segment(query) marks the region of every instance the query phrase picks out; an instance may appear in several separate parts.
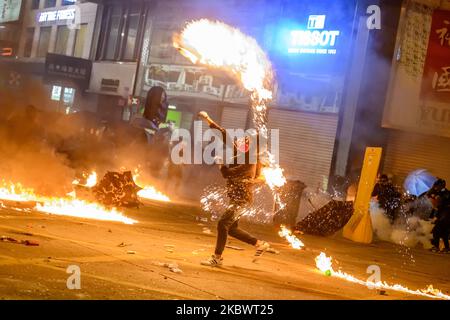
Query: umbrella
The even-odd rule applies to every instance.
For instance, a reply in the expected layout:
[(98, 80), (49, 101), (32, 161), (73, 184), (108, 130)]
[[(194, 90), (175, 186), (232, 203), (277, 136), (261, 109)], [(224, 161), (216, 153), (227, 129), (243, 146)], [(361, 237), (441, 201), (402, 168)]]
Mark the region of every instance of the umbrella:
[(427, 170), (423, 169), (412, 171), (404, 181), (404, 187), (408, 192), (408, 193), (413, 195), (418, 196), (430, 190), (437, 178), (430, 174)]
[(308, 215), (296, 225), (296, 230), (309, 234), (324, 236), (328, 236), (332, 235), (344, 227), (353, 215), (353, 201), (342, 201), (332, 200), (324, 206)]

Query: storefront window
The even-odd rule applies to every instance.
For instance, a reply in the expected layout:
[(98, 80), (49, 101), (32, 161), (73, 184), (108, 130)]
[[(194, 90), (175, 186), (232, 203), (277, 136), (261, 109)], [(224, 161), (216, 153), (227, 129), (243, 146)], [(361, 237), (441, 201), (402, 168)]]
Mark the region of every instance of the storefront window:
[(40, 1), (41, 0), (32, 0), (31, 9), (34, 10), (39, 9)]
[(24, 51), (24, 57), (31, 57), (34, 37), (35, 28), (28, 28), (26, 31), (26, 37)]
[(40, 30), (39, 46), (38, 47), (37, 57), (45, 57), (48, 51), (49, 47), (51, 33), (52, 27), (41, 27)]
[(124, 60), (136, 60), (136, 55), (135, 51), (138, 40), (138, 36), (139, 26), (141, 19), (141, 15), (142, 5), (135, 5), (130, 9), (130, 13), (128, 16), (128, 31), (127, 36), (125, 40)]
[(64, 6), (68, 5), (72, 5), (76, 4), (77, 0), (62, 0), (62, 5)]
[(64, 88), (64, 92), (63, 101), (66, 106), (72, 106), (74, 101), (75, 95), (75, 89), (71, 88)]
[(114, 7), (109, 11), (111, 11), (110, 20), (109, 25), (110, 25), (109, 29), (109, 33), (106, 39), (106, 43), (105, 58), (107, 60), (114, 60), (116, 57), (117, 49), (119, 41), (119, 32), (122, 15), (122, 7)]
[(45, 4), (44, 8), (46, 8), (55, 7), (56, 5), (56, 0), (45, 0)]
[(65, 55), (67, 51), (67, 48), (68, 40), (70, 33), (70, 29), (66, 26), (59, 26), (57, 30), (57, 36), (55, 49), (55, 53)]
[(62, 87), (58, 86), (53, 86), (52, 90), (51, 99), (51, 100), (56, 101), (60, 101), (61, 99)]
[(103, 18), (102, 35), (105, 35), (100, 39), (100, 43), (97, 60), (123, 61), (137, 61), (138, 49), (140, 42), (140, 36), (143, 31), (143, 22), (147, 11), (146, 6), (143, 1), (134, 1), (129, 4), (115, 3), (105, 9), (105, 14)]
[(74, 54), (75, 57), (79, 57), (79, 58), (83, 57), (84, 48), (86, 39), (87, 27), (89, 26), (86, 24), (82, 24), (81, 26), (80, 24), (80, 29), (78, 30), (77, 31), (75, 43)]

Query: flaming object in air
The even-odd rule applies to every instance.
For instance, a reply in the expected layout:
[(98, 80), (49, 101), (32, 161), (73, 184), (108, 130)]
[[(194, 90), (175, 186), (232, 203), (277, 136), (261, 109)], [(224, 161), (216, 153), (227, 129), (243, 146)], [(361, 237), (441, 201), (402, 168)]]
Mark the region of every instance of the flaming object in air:
[(280, 226), (279, 236), (285, 238), (290, 244), (294, 249), (300, 250), (304, 247), (304, 243), (299, 239), (292, 234), (292, 232), (283, 225)]
[(414, 295), (426, 297), (436, 299), (441, 299), (450, 300), (450, 296), (443, 293), (439, 289), (434, 289), (432, 285), (430, 285), (425, 289), (421, 289), (413, 290), (403, 286), (399, 284), (390, 285), (385, 282), (380, 281), (376, 282), (369, 281), (365, 281), (358, 279), (353, 276), (348, 274), (341, 271), (335, 271), (332, 266), (332, 258), (326, 256), (326, 254), (322, 252), (315, 260), (316, 262), (316, 267), (322, 272), (328, 275), (342, 279), (350, 282), (359, 284), (365, 286), (371, 287), (369, 288), (390, 290)]

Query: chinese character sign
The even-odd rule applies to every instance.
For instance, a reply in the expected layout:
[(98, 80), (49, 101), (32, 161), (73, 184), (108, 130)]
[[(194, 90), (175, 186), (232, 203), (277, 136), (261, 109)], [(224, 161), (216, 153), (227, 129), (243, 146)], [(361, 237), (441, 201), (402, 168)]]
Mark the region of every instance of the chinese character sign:
[(0, 0), (0, 23), (10, 22), (19, 20), (22, 3), (22, 0)]
[(450, 11), (436, 10), (433, 14), (432, 22), (429, 41), (427, 54), (425, 62), (421, 93), (421, 99), (428, 101), (450, 102)]

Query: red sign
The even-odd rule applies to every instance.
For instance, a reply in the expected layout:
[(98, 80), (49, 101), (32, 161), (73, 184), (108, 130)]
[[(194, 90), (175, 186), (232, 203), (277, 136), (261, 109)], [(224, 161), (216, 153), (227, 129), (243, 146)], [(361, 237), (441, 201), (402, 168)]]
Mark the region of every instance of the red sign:
[(427, 54), (425, 62), (421, 91), (421, 99), (425, 100), (430, 100), (442, 102), (450, 102), (450, 11), (439, 10), (435, 10), (433, 14), (429, 41)]
[(0, 56), (5, 57), (9, 57), (13, 55), (13, 48), (0, 48)]

